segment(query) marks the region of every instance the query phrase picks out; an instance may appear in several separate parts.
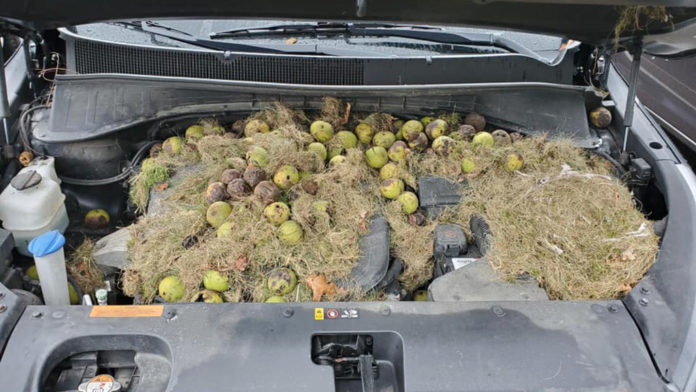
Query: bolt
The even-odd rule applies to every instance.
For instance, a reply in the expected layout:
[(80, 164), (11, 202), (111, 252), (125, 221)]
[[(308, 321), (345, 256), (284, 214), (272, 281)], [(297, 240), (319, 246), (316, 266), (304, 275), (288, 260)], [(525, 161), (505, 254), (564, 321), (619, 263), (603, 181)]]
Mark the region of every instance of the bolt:
[(384, 306), (380, 309), (380, 313), (384, 316), (389, 316), (391, 314), (391, 310), (389, 306)]
[(176, 315), (176, 311), (174, 310), (168, 309), (170, 310), (166, 310), (163, 315), (164, 318), (169, 320), (173, 319)]
[(643, 306), (647, 306), (649, 304), (649, 300), (646, 298), (642, 298), (639, 300), (639, 304)]
[(613, 313), (617, 313), (619, 310), (619, 308), (616, 304), (612, 304), (608, 306), (608, 308), (609, 312)]
[(39, 311), (35, 311), (32, 313), (32, 317), (35, 318), (41, 318), (43, 315), (43, 313)]
[(641, 293), (645, 295), (649, 294), (650, 293), (650, 289), (646, 287), (641, 287), (640, 290)]
[(7, 306), (3, 304), (1, 305), (0, 306), (0, 313), (4, 313), (7, 309)]
[(504, 310), (499, 306), (496, 305), (491, 308), (493, 312), (496, 316), (501, 317), (505, 316), (506, 312), (505, 314)]
[(284, 317), (289, 318), (293, 316), (294, 314), (294, 310), (291, 308), (288, 308), (284, 309), (282, 314), (283, 314)]

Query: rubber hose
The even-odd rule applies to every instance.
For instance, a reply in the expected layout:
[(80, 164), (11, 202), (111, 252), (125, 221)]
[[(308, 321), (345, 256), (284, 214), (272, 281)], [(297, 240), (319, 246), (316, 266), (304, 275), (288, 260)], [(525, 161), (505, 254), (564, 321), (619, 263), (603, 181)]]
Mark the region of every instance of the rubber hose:
[(10, 160), (4, 170), (0, 185), (0, 190), (4, 190), (8, 185), (13, 177), (14, 177), (19, 170), (19, 162), (16, 159)]

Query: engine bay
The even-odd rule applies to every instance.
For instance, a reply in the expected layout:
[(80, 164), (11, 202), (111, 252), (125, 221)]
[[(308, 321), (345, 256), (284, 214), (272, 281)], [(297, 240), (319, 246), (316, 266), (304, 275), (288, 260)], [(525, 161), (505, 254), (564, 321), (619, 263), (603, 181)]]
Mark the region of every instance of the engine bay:
[[(652, 113), (635, 99), (641, 56), (686, 54), (693, 10), (673, 4), (654, 6), (547, 4), (403, 4), (397, 9), (386, 3), (299, 4), (214, 3), (76, 7), (37, 4), (5, 8), (1, 24), (6, 57), (1, 106), (5, 135), (0, 201), (0, 378), (5, 389), (30, 391), (303, 390), (308, 391), (501, 390), (690, 390), (694, 383), (693, 323), (696, 240), (696, 177)], [(631, 55), (631, 72), (624, 79), (611, 58), (624, 49)], [(408, 25), (402, 21), (436, 23), (432, 26)]]
[[(89, 105), (81, 115), (65, 117), (64, 105), (92, 98), (83, 94), (95, 80), (86, 79), (57, 84), (51, 115), (40, 104), (30, 110), (23, 123), (37, 158), (28, 166), (33, 169), (39, 163), (54, 167), (70, 220), (66, 233), (71, 302), (80, 303), (85, 293), (93, 301), (112, 304), (194, 301), (211, 302), (429, 300), (521, 300), (621, 298), (635, 285), (655, 259), (659, 221), (666, 216), (663, 199), (651, 181), (651, 165), (637, 157), (622, 167), (611, 131), (611, 109), (581, 89), (548, 92), (544, 87), (524, 89), (530, 100), (502, 110), (500, 103), (515, 100), (520, 92), (484, 88), (464, 94), (426, 97), (411, 108), (402, 95), (377, 99), (364, 92), (346, 99), (317, 96), (300, 100), (291, 95), (270, 97), (255, 110), (233, 110), (236, 94), (210, 95), (197, 104), (207, 110), (183, 106), (184, 113), (161, 115), (161, 108), (191, 97), (192, 90), (167, 94), (155, 105), (128, 109), (149, 111), (155, 117), (128, 124), (99, 105)], [(581, 203), (597, 203), (569, 220), (585, 219), (586, 229), (577, 229), (583, 236), (599, 225), (593, 216), (620, 213), (623, 227), (605, 227), (596, 235), (582, 238), (587, 244), (624, 242), (592, 254), (588, 247), (574, 254), (573, 243), (580, 237), (558, 237), (577, 198), (569, 197), (572, 187), (538, 195), (518, 210), (506, 210), (550, 182), (604, 181), (613, 186), (612, 201), (578, 193)], [(577, 104), (563, 121), (577, 124), (574, 132), (553, 132), (559, 118), (528, 115), (544, 103), (536, 97), (542, 94), (558, 94), (560, 107), (583, 102), (579, 112)], [(40, 295), (39, 279), (30, 259), (19, 258), (10, 268), (9, 279), (19, 289)], [(496, 239), (486, 220), (498, 216), (493, 231), (509, 243), (490, 258), (484, 256)], [(217, 203), (229, 211), (221, 222), (211, 222), (209, 206)], [(115, 103), (132, 94), (126, 81), (111, 97)], [(534, 255), (527, 264), (515, 264), (514, 252)], [(172, 283), (176, 296), (163, 296), (161, 282)], [(300, 224), (286, 230), (286, 241), (279, 232), (286, 221)], [(396, 183), (394, 196), (380, 186), (383, 182)], [(548, 274), (557, 268), (566, 269), (559, 280)], [(405, 123), (416, 130), (406, 136), (400, 134)], [(281, 290), (269, 281), (280, 275)], [(78, 134), (75, 130), (88, 123), (91, 129)], [(264, 208), (269, 204), (278, 208), (275, 215)], [(220, 230), (232, 232), (226, 243)], [(554, 219), (544, 215), (556, 207)], [(486, 206), (501, 204), (486, 214)], [(546, 197), (547, 207), (536, 207)], [(567, 261), (587, 258), (589, 263)], [(210, 110), (216, 104), (226, 111)], [(553, 193), (561, 204), (551, 203)]]

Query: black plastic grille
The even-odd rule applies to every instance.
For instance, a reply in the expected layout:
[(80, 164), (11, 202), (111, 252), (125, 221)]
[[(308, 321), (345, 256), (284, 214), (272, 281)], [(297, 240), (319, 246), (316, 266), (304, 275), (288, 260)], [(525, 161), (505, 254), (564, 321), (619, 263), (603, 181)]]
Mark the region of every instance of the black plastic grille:
[(198, 78), (300, 84), (337, 85), (363, 85), (364, 60), (351, 58), (325, 58), (294, 56), (252, 55), (235, 56), (229, 59), (223, 59), (221, 54), (205, 52), (189, 52), (185, 51), (111, 44), (77, 39), (73, 41), (75, 46), (75, 71), (79, 73), (114, 73)]

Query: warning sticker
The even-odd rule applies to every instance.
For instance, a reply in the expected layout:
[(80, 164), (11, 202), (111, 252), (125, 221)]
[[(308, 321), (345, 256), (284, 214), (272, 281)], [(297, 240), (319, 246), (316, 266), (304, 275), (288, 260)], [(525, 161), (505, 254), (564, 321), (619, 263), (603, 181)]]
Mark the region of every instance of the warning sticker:
[(117, 391), (121, 390), (121, 384), (113, 379), (110, 375), (98, 375), (90, 380), (89, 382), (80, 384), (78, 387), (78, 392), (108, 392)]
[(350, 309), (342, 309), (341, 314), (341, 318), (344, 319), (355, 319), (359, 318), (359, 314), (357, 309), (352, 309), (348, 308)]
[(89, 317), (94, 318), (119, 318), (142, 317), (158, 317), (162, 316), (164, 307), (163, 305), (106, 305), (102, 306), (93, 306)]
[(359, 313), (358, 309), (352, 308), (314, 308), (314, 320), (320, 320), (351, 319), (359, 319)]

